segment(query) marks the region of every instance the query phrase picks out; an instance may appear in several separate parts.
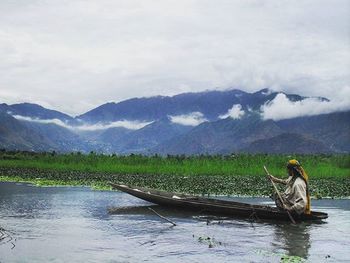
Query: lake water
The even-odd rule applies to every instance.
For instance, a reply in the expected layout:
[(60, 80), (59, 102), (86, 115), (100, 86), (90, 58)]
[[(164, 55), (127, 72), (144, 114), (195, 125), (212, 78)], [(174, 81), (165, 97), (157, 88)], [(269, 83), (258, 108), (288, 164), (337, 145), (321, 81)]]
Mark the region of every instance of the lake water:
[[(96, 191), (82, 187), (36, 187), (28, 184), (0, 183), (0, 227), (10, 231), (13, 238), (14, 248), (8, 237), (0, 242), (0, 262), (169, 262), (280, 262), (282, 257), (291, 256), (301, 257), (309, 262), (350, 262), (350, 200), (313, 200), (313, 209), (328, 212), (329, 218), (322, 224), (305, 224), (292, 225), (288, 223), (252, 223), (246, 220), (235, 219), (215, 218), (163, 209), (157, 206), (152, 207), (157, 212), (176, 222), (177, 226), (172, 226), (146, 208), (139, 207), (151, 204), (126, 194), (114, 191)], [(262, 203), (271, 203), (268, 199), (258, 198), (233, 198), (241, 202)], [(134, 208), (122, 213), (110, 214), (107, 208), (133, 206)]]

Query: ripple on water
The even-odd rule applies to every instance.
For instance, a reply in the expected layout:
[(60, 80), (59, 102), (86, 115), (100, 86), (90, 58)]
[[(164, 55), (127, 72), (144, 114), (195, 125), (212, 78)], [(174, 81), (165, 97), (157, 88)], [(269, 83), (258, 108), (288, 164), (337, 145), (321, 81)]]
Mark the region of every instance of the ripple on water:
[[(135, 209), (130, 213), (113, 215), (108, 213), (108, 208), (130, 206), (137, 207), (150, 204), (120, 192), (94, 191), (87, 188), (70, 188), (66, 187), (52, 188), (40, 188), (22, 185), (0, 183), (0, 226), (15, 232), (17, 239), (16, 248), (11, 250), (9, 245), (0, 245), (0, 262), (16, 262), (20, 261), (43, 262), (197, 262), (279, 262), (282, 255), (298, 256), (312, 262), (324, 262), (327, 255), (336, 262), (349, 259), (350, 233), (350, 200), (313, 200), (313, 208), (324, 211), (330, 214), (325, 224), (308, 224), (304, 223), (294, 226), (288, 223), (273, 224), (269, 223), (254, 223), (244, 220), (211, 217), (158, 208), (154, 210), (176, 222), (177, 226), (173, 227), (145, 208)], [(234, 199), (246, 202), (267, 202), (267, 199)]]

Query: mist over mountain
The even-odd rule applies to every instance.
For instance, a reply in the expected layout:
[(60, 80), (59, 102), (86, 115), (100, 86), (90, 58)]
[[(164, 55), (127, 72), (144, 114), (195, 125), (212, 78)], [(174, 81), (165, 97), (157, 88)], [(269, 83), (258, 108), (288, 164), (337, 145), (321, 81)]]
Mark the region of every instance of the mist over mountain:
[(39, 105), (30, 103), (22, 103), (18, 104), (9, 105), (5, 104), (0, 104), (0, 111), (3, 111), (8, 112), (12, 115), (19, 115), (25, 117), (35, 118), (44, 120), (57, 119), (63, 121), (73, 121), (71, 120), (75, 119), (68, 115), (55, 110), (50, 110), (43, 107)]
[(295, 94), (286, 94), (265, 89), (252, 93), (235, 89), (224, 91), (210, 91), (195, 93), (185, 93), (170, 97), (160, 96), (145, 98), (135, 98), (116, 103), (107, 103), (78, 116), (73, 117), (55, 110), (50, 110), (35, 104), (24, 103), (11, 105), (0, 104), (0, 148), (12, 150), (45, 151), (72, 152), (76, 151), (85, 152), (93, 151), (107, 153), (128, 154), (132, 153), (151, 154), (229, 154), (234, 152), (269, 153), (336, 153), (350, 152), (350, 111), (328, 113), (327, 107), (331, 102), (325, 98), (310, 98)]
[[(269, 101), (272, 101), (279, 93), (264, 89), (254, 93), (249, 93), (236, 89), (224, 91), (211, 91), (195, 93), (187, 93), (181, 94), (171, 97), (161, 96), (146, 98), (135, 98), (116, 103), (107, 103), (100, 106), (77, 117), (77, 119), (90, 123), (103, 122), (111, 122), (125, 119), (134, 120), (152, 121), (171, 116), (181, 115), (193, 112), (200, 112), (209, 121), (217, 120), (218, 116), (226, 114), (233, 105), (240, 104), (243, 110), (259, 110), (262, 105)], [(290, 94), (286, 94), (287, 98), (291, 101), (299, 101), (305, 98), (298, 95)]]

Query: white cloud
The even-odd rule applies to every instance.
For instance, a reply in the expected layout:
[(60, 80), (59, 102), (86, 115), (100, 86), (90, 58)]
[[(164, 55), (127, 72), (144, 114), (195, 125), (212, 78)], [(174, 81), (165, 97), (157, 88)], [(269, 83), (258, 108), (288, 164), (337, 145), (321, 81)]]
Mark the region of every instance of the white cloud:
[(11, 116), (15, 118), (18, 120), (32, 122), (40, 123), (45, 124), (55, 124), (59, 126), (66, 128), (70, 129), (73, 128), (64, 122), (58, 119), (43, 119), (33, 118), (25, 116), (17, 115), (13, 115)]
[(128, 120), (117, 121), (108, 123), (101, 124), (103, 123), (91, 124), (93, 125), (87, 124), (82, 124), (75, 126), (70, 125), (58, 119), (40, 119), (34, 118), (18, 115), (13, 115), (13, 117), (19, 120), (31, 122), (33, 122), (45, 124), (55, 124), (62, 127), (75, 131), (89, 131), (102, 130), (112, 128), (120, 127), (132, 130), (137, 130), (142, 128), (152, 123), (153, 122), (126, 121)]
[(294, 102), (289, 100), (285, 94), (280, 93), (271, 101), (267, 103), (261, 107), (261, 112), (263, 119), (268, 119), (279, 120), (293, 118), (295, 117), (308, 116), (331, 113), (332, 112), (350, 110), (350, 105), (349, 100), (350, 96), (350, 92), (344, 92), (342, 100), (331, 101), (327, 101), (316, 98), (309, 98), (299, 101)]
[(120, 121), (117, 121), (104, 124), (99, 123), (91, 125), (83, 124), (85, 125), (74, 126), (73, 129), (75, 129), (83, 131), (87, 131), (100, 130), (112, 128), (120, 127), (132, 130), (137, 130), (142, 128), (152, 123), (153, 122), (147, 122), (131, 121), (124, 120)]
[(123, 1), (97, 0), (53, 0), (47, 1), (19, 0), (15, 1), (0, 1), (0, 102), (15, 103), (26, 101), (34, 103), (44, 102), (56, 109), (74, 115), (78, 115), (108, 101), (119, 101), (132, 97), (160, 95), (171, 95), (190, 91), (194, 92), (219, 87), (223, 88), (238, 87), (248, 91), (256, 91), (263, 87), (270, 87), (275, 90), (297, 93), (307, 96), (323, 96), (332, 99), (338, 99), (336, 91), (350, 84), (350, 41), (349, 28), (350, 6), (348, 0), (331, 1), (327, 0), (293, 1), (239, 1), (154, 0), (150, 1), (138, 0)]
[(201, 112), (193, 112), (191, 113), (182, 115), (170, 116), (169, 115), (171, 122), (182, 125), (189, 126), (196, 126), (204, 122), (208, 121)]
[(240, 119), (245, 113), (243, 109), (242, 111), (242, 106), (239, 104), (234, 104), (231, 109), (229, 109), (227, 113), (219, 116), (220, 119), (224, 119), (229, 117), (233, 119)]

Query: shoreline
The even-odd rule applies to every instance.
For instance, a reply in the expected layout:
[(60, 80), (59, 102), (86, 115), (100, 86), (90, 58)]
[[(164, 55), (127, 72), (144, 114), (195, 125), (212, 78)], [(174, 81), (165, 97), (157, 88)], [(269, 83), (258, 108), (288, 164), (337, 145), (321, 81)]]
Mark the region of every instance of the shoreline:
[[(95, 190), (112, 190), (108, 183), (110, 181), (143, 187), (158, 189), (166, 191), (199, 195), (219, 196), (242, 197), (269, 197), (273, 190), (272, 186), (265, 177), (249, 176), (250, 175), (242, 176), (197, 176), (161, 175), (133, 174), (97, 173), (74, 171), (64, 171), (30, 168), (18, 168), (0, 167), (0, 181), (7, 182), (17, 182), (30, 183), (37, 186), (66, 186), (89, 187)], [(337, 178), (327, 179), (324, 178), (320, 179), (310, 179), (310, 186), (312, 199), (350, 199), (350, 178)]]
[[(40, 184), (36, 183), (39, 181), (29, 181), (18, 179), (20, 180), (14, 180), (0, 175), (0, 183), (13, 183), (26, 184), (31, 185), (37, 187), (72, 187), (85, 188), (89, 188), (94, 191), (112, 191), (121, 192), (121, 191), (110, 188), (97, 187), (88, 185), (72, 184), (69, 183), (65, 184)], [(226, 195), (222, 194), (216, 195), (210, 195), (209, 193), (209, 197), (220, 197), (241, 198), (269, 198), (269, 196), (264, 196), (244, 195)], [(315, 196), (311, 196), (311, 200), (349, 200), (350, 196), (332, 197), (328, 197), (316, 198)], [(204, 196), (208, 196), (206, 193)], [(203, 195), (198, 195), (201, 196)], [(272, 198), (271, 201), (272, 203)]]

